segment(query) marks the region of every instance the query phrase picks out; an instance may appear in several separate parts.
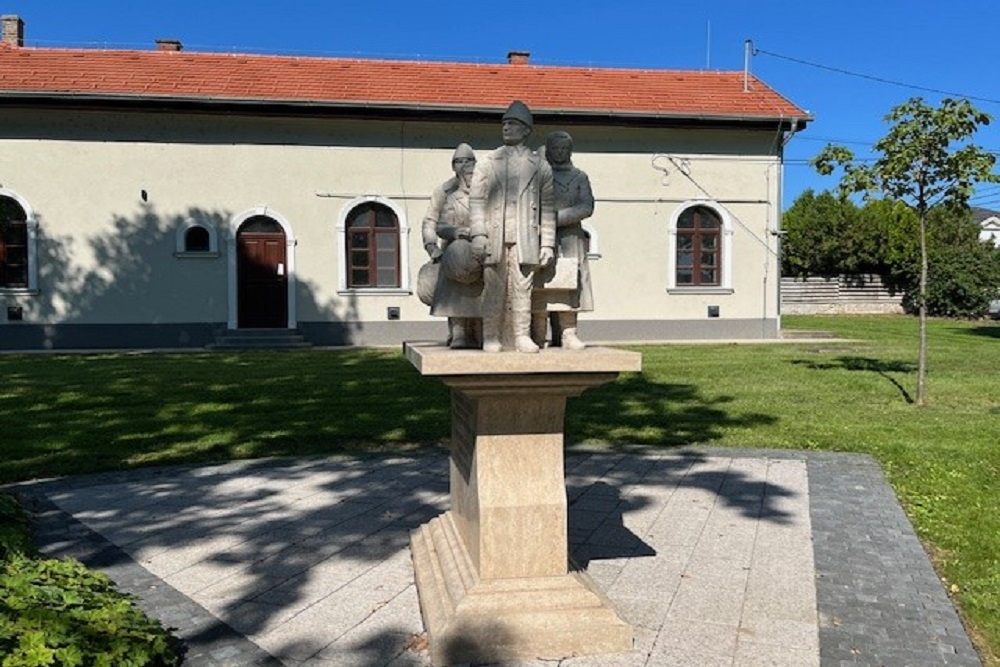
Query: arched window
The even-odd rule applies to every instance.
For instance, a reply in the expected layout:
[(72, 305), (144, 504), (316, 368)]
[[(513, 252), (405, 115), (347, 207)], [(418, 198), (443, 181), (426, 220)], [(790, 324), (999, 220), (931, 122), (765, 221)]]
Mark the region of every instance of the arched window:
[(348, 288), (401, 288), (400, 273), (400, 222), (391, 208), (370, 200), (351, 209), (346, 218), (346, 259)]
[(345, 203), (339, 211), (336, 228), (338, 287), (339, 295), (410, 295), (408, 238), (409, 234), (406, 210), (391, 199), (378, 195), (367, 194), (357, 197)]
[(10, 191), (0, 189), (0, 291), (23, 293), (37, 290), (37, 280), (38, 270), (36, 264), (37, 240), (37, 223), (32, 212), (26, 202)]
[(704, 206), (694, 206), (684, 210), (678, 218), (676, 228), (676, 263), (675, 270), (676, 286), (707, 286), (716, 287), (721, 284), (721, 237), (722, 223), (720, 217), (712, 210)]
[(710, 200), (693, 200), (682, 204), (675, 212), (671, 219), (668, 276), (668, 290), (680, 292), (732, 292), (732, 224), (730, 216), (725, 208)]
[(28, 244), (27, 215), (21, 206), (13, 199), (9, 197), (0, 197), (0, 287), (9, 288), (28, 288)]

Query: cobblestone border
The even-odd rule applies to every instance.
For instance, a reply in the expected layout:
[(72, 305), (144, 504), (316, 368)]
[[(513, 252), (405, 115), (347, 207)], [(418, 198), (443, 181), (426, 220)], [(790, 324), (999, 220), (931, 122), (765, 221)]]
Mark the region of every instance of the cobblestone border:
[(820, 628), (821, 664), (825, 667), (840, 667), (852, 665), (929, 667), (934, 665), (981, 667), (981, 662), (954, 607), (910, 523), (876, 461), (866, 456), (842, 455), (836, 458), (808, 457)]

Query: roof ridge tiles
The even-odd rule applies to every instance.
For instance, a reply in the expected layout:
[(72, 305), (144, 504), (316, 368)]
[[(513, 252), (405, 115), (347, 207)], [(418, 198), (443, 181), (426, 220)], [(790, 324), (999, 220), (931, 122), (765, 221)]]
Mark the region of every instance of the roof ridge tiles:
[(355, 56), (324, 56), (293, 54), (277, 54), (217, 51), (198, 51), (192, 50), (176, 51), (156, 49), (132, 49), (108, 47), (42, 47), (32, 46), (16, 47), (0, 42), (0, 47), (28, 55), (32, 54), (105, 55), (130, 55), (138, 57), (171, 58), (179, 59), (242, 58), (259, 60), (302, 61), (354, 64), (365, 66), (380, 65), (429, 67), (494, 68), (499, 70), (540, 71), (554, 70), (559, 71), (576, 71), (618, 73), (622, 72), (689, 75), (700, 76), (722, 75), (726, 76), (743, 75), (741, 70), (695, 70), (674, 68), (631, 67), (615, 66), (530, 63), (513, 67), (505, 62), (474, 62), (451, 60), (423, 60), (415, 58), (391, 58), (379, 57), (367, 58)]

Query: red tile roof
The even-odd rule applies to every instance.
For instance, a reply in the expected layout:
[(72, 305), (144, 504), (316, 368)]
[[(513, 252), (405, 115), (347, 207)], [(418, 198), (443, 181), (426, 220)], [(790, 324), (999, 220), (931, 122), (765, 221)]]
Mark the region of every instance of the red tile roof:
[(214, 102), (234, 101), (348, 107), (412, 108), (491, 110), (503, 109), (512, 99), (522, 99), (537, 113), (723, 120), (811, 120), (809, 114), (751, 75), (746, 93), (743, 72), (728, 72), (543, 66), (524, 64), (484, 64), (250, 55), (165, 51), (22, 48), (0, 46), (0, 99), (28, 96), (58, 97), (67, 96), (107, 99), (160, 99)]

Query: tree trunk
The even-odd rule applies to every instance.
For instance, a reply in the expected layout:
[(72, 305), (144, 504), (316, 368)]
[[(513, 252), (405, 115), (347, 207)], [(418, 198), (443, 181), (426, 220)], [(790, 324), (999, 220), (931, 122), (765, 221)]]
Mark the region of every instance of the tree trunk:
[(921, 257), (919, 285), (919, 338), (918, 361), (917, 391), (916, 402), (919, 407), (923, 407), (926, 403), (925, 388), (927, 365), (927, 303), (928, 259), (926, 229), (926, 212), (921, 210), (919, 215), (920, 231), (920, 247)]

